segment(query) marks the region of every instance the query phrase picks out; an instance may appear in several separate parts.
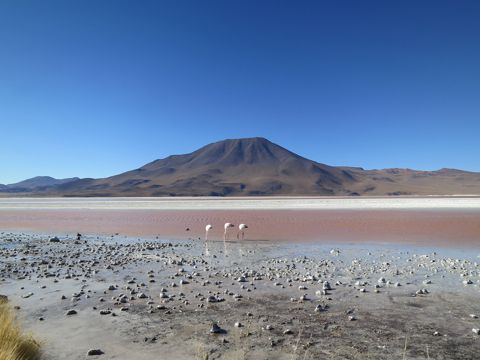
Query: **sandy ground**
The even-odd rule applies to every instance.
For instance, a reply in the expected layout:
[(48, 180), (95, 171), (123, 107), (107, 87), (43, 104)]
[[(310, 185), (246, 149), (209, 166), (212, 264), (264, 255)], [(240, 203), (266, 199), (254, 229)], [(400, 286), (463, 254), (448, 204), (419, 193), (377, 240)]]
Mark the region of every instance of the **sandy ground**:
[[(8, 295), (12, 304), (19, 306), (18, 315), (24, 326), (42, 339), (45, 359), (86, 359), (88, 349), (102, 349), (101, 359), (393, 359), (476, 359), (480, 350), (480, 336), (471, 330), (480, 328), (480, 264), (480, 211), (477, 198), (441, 199), (420, 200), (398, 207), (398, 203), (353, 208), (336, 198), (337, 209), (318, 204), (313, 208), (294, 208), (302, 201), (310, 202), (318, 199), (279, 199), (286, 204), (278, 210), (268, 208), (269, 204), (250, 202), (260, 208), (233, 208), (231, 203), (219, 202), (206, 208), (168, 208), (128, 199), (110, 201), (86, 199), (60, 200), (30, 199), (0, 200), (0, 294)], [(225, 221), (244, 222), (250, 225), (244, 241), (235, 241), (235, 229), (231, 229), (228, 242), (221, 241)], [(213, 223), (209, 242), (204, 241), (205, 223)], [(217, 334), (209, 333), (214, 322), (223, 330)], [(83, 234), (79, 241), (75, 239), (77, 230)], [(49, 241), (56, 234), (60, 242)], [(76, 310), (74, 315), (66, 315), (68, 310)], [(437, 208), (432, 201), (443, 201)]]
[[(89, 349), (102, 349), (104, 359), (146, 359), (169, 358), (192, 359), (295, 359), (389, 359), (406, 357), (410, 359), (475, 359), (480, 351), (480, 337), (471, 330), (480, 327), (480, 320), (472, 315), (480, 315), (478, 251), (442, 249), (435, 252), (431, 249), (390, 245), (348, 245), (308, 243), (296, 244), (249, 241), (245, 242), (208, 242), (189, 240), (172, 242), (139, 240), (123, 237), (85, 237), (79, 242), (67, 236), (54, 244), (43, 236), (3, 234), (0, 241), (1, 255), (0, 277), (1, 292), (9, 296), (12, 303), (20, 306), (19, 315), (22, 322), (43, 340), (45, 359), (84, 359)], [(218, 334), (210, 334), (212, 323), (218, 324), (223, 331)], [(323, 292), (325, 281), (329, 282), (331, 290)], [(73, 308), (78, 314), (65, 315)], [(101, 315), (100, 310), (108, 310), (109, 314)], [(424, 295), (417, 292), (422, 289), (428, 289)]]

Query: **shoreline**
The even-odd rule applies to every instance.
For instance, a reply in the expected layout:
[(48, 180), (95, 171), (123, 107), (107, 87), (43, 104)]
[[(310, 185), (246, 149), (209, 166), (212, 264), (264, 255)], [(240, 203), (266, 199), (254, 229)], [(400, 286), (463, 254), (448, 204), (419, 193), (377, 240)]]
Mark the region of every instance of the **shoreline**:
[(0, 210), (28, 210), (35, 209), (40, 210), (55, 209), (64, 210), (69, 209), (98, 210), (102, 209), (129, 210), (259, 210), (373, 210), (403, 209), (408, 210), (416, 209), (431, 210), (447, 209), (480, 210), (480, 196), (455, 196), (443, 197), (433, 196), (431, 197), (267, 197), (263, 198), (243, 197), (182, 197), (160, 198), (113, 197), (107, 198), (0, 198)]

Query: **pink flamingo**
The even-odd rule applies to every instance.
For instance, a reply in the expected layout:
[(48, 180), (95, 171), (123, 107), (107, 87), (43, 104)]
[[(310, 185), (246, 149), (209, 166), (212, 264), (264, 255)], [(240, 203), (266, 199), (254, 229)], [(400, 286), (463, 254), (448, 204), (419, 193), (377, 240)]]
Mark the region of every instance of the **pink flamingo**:
[(245, 224), (240, 224), (238, 228), (239, 228), (239, 231), (237, 233), (237, 239), (239, 239), (239, 235), (241, 234), (241, 239), (244, 240), (244, 237), (245, 229), (248, 229), (248, 226)]
[(224, 224), (224, 241), (227, 240), (228, 240), (228, 229), (231, 228), (235, 227), (235, 225), (231, 223), (228, 222)]

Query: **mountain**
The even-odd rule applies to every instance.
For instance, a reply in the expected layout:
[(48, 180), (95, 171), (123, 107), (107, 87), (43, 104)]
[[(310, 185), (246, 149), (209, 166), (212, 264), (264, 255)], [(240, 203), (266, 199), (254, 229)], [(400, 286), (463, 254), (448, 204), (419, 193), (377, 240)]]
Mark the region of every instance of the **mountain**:
[(436, 171), (421, 171), (406, 169), (365, 170), (361, 168), (330, 166), (304, 158), (264, 138), (229, 139), (207, 145), (189, 154), (171, 156), (151, 162), (137, 169), (106, 178), (98, 179), (73, 179), (42, 188), (37, 187), (25, 192), (25, 195), (72, 196), (245, 196), (268, 195), (341, 195), (345, 196), (358, 195), (429, 195), (480, 194), (480, 173), (475, 173), (452, 169), (443, 169)]
[(7, 192), (18, 192), (39, 191), (43, 191), (59, 185), (65, 184), (74, 181), (79, 180), (78, 177), (62, 179), (56, 179), (52, 177), (46, 176), (39, 176), (28, 179), (12, 184), (4, 185), (0, 185), (0, 191)]
[(351, 182), (353, 177), (345, 170), (317, 163), (299, 156), (263, 138), (249, 138), (221, 141), (208, 145), (190, 154), (170, 156), (164, 159), (154, 161), (139, 168), (122, 174), (103, 179), (80, 180), (61, 187), (63, 191), (81, 189), (83, 194), (94, 195), (109, 195), (113, 189), (116, 195), (186, 196), (207, 195), (216, 196), (239, 195), (261, 195), (284, 194), (298, 195), (315, 193), (321, 195), (333, 194), (331, 188), (338, 188), (340, 184)]

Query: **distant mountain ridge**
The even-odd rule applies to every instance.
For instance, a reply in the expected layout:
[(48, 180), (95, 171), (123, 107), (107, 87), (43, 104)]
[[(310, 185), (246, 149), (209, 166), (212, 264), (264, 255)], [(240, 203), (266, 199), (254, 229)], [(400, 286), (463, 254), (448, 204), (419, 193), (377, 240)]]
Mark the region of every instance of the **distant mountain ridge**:
[(15, 183), (6, 185), (0, 184), (0, 191), (9, 192), (14, 192), (31, 191), (41, 189), (45, 190), (52, 187), (74, 181), (79, 180), (79, 177), (60, 179), (56, 179), (52, 177), (48, 176), (37, 176), (32, 178), (28, 179)]
[[(453, 169), (441, 169), (437, 171), (421, 171), (406, 169), (365, 170), (357, 167), (341, 167), (331, 166), (313, 161), (300, 156), (264, 138), (228, 139), (207, 145), (189, 154), (174, 155), (148, 163), (140, 168), (106, 178), (96, 179), (83, 179), (75, 178), (58, 180), (46, 177), (38, 177), (15, 184), (17, 189), (24, 187), (25, 192), (17, 191), (18, 195), (53, 196), (252, 196), (275, 195), (314, 195), (321, 196), (336, 195), (347, 196), (370, 195), (433, 195), (480, 194), (480, 173), (469, 172)], [(12, 192), (9, 184), (7, 190), (0, 188), (0, 193)]]

